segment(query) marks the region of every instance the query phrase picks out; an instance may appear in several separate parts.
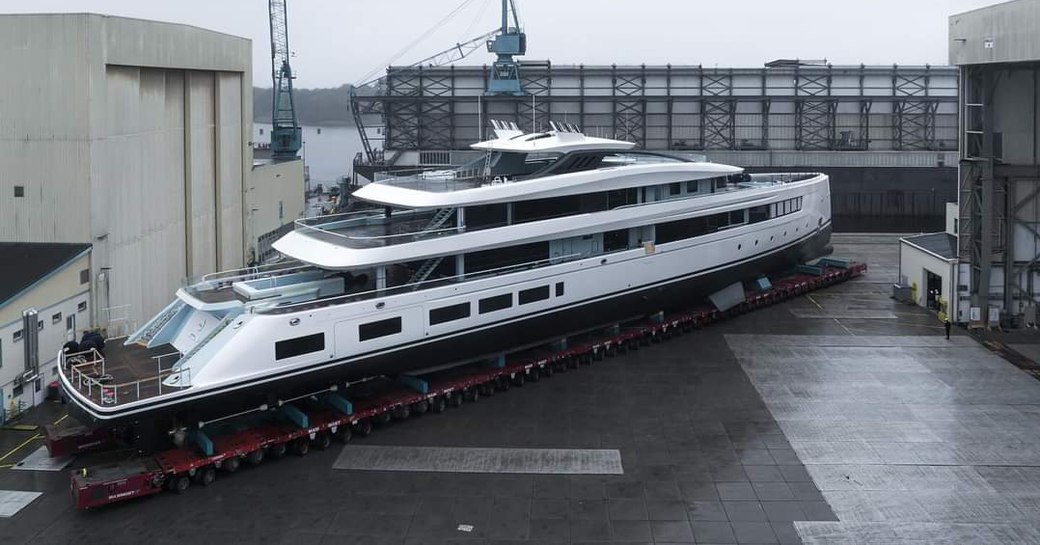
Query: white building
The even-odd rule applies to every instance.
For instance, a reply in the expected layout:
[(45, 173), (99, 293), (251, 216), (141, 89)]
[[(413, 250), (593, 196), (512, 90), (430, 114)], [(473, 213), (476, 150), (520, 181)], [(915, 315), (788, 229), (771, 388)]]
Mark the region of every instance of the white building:
[[(85, 244), (39, 243), (0, 243), (0, 263), (19, 265), (0, 267), (0, 414), (0, 422), (25, 409), (40, 403), (45, 399), (47, 384), (57, 379), (57, 354), (63, 344), (91, 326), (90, 273), (90, 246)], [(27, 331), (27, 319), (36, 321), (35, 331)], [(36, 311), (33, 318), (26, 318), (24, 312), (31, 309)]]
[(258, 236), (300, 216), (303, 209), (303, 162), (290, 162), (291, 175), (279, 179), (290, 189), (278, 215), (269, 184), (275, 177), (252, 165), (252, 46), (250, 40), (189, 26), (92, 14), (0, 15), (0, 47), (4, 52), (5, 79), (0, 94), (0, 241), (92, 243), (91, 278), (96, 300), (94, 322), (115, 334), (124, 332), (164, 307), (184, 278), (244, 265)]

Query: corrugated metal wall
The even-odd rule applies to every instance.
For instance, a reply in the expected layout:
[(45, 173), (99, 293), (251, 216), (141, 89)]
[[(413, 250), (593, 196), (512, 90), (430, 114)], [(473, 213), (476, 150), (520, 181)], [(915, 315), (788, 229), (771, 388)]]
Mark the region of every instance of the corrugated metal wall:
[[(242, 200), (247, 181), (248, 121), (252, 100), (242, 94), (251, 90), (249, 41), (183, 25), (77, 14), (59, 15), (0, 16), (0, 47), (6, 51), (4, 65), (21, 74), (0, 86), (0, 240), (89, 242), (94, 245), (92, 262), (99, 321), (103, 326), (109, 314), (129, 329), (166, 305), (185, 276), (242, 266), (244, 254)], [(11, 198), (15, 184), (25, 188), (25, 197)]]

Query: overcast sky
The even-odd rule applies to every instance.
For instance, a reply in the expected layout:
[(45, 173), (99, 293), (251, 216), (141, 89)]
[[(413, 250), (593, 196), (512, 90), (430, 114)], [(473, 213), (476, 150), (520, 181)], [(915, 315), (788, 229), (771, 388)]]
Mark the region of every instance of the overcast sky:
[[(826, 59), (834, 64), (945, 64), (947, 60), (947, 16), (995, 3), (988, 0), (519, 0), (520, 17), (528, 36), (528, 60), (550, 60), (555, 64), (701, 64), (707, 66), (757, 66), (776, 58)], [(410, 48), (395, 64), (409, 64), (495, 28), (499, 23), (499, 0), (288, 0), (290, 46), (297, 56), (292, 60), (299, 87), (328, 87), (359, 81), (368, 73), (384, 67), (395, 54), (418, 39), (455, 8), (465, 3), (465, 9)], [(34, 0), (30, 2), (0, 1), (0, 12), (93, 12), (190, 24), (253, 39), (254, 85), (270, 87), (270, 51), (266, 0)], [(468, 64), (488, 64), (493, 57), (481, 49), (462, 62)]]

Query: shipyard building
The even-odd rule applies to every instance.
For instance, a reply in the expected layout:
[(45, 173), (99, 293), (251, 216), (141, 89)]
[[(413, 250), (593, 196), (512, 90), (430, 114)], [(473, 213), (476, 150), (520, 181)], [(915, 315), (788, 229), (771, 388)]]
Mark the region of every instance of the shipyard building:
[(252, 161), (252, 45), (250, 40), (190, 26), (92, 14), (0, 15), (0, 45), (6, 52), (4, 66), (11, 76), (0, 89), (0, 236), (1, 241), (90, 244), (91, 319), (78, 322), (80, 330), (93, 325), (107, 328), (110, 335), (124, 334), (165, 306), (185, 278), (242, 266), (256, 258), (258, 238), (303, 215), (303, 165), (299, 160), (272, 165)]

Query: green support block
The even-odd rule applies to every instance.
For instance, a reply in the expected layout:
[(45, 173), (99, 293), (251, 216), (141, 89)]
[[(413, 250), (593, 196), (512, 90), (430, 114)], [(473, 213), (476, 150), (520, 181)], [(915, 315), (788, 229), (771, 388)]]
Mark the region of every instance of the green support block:
[(194, 430), (189, 433), (189, 439), (198, 446), (201, 453), (206, 456), (213, 456), (215, 451), (214, 445), (212, 441), (205, 433), (200, 430)]
[(329, 393), (323, 396), (323, 401), (332, 408), (348, 416), (352, 414), (352, 404), (348, 399), (336, 394)]
[[(427, 394), (429, 391), (429, 386), (426, 380), (410, 375), (398, 375), (398, 381), (418, 393), (423, 394)], [(503, 360), (504, 356), (502, 356)]]
[(488, 360), (488, 365), (494, 368), (500, 369), (505, 367), (506, 363), (506, 359), (505, 355), (500, 355)]
[(309, 428), (309, 419), (306, 414), (291, 404), (286, 404), (279, 407), (279, 412), (293, 424), (300, 428)]

